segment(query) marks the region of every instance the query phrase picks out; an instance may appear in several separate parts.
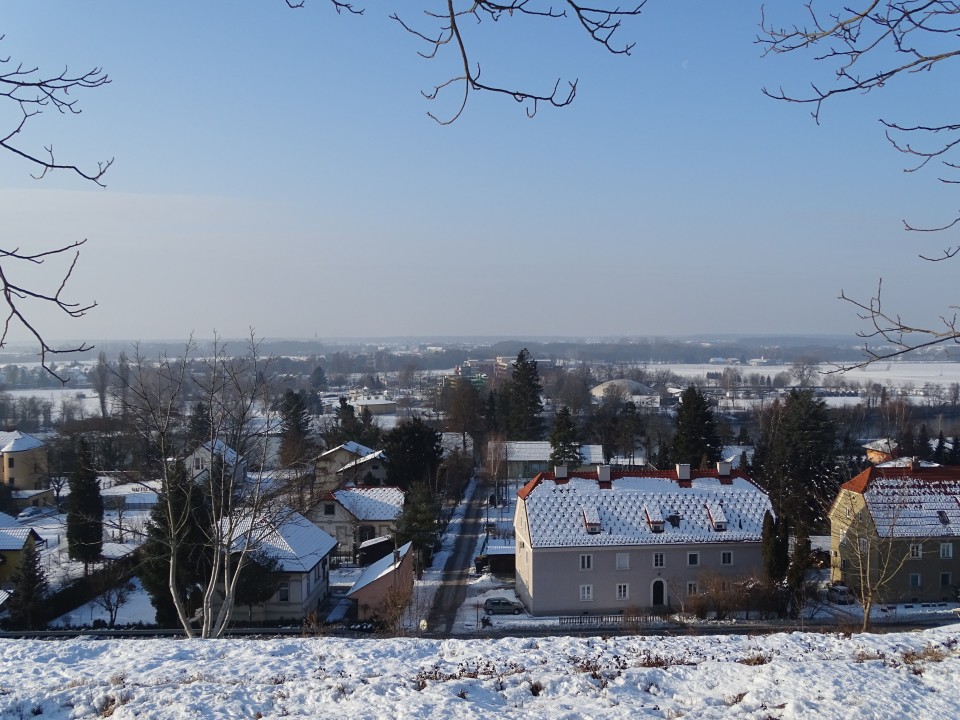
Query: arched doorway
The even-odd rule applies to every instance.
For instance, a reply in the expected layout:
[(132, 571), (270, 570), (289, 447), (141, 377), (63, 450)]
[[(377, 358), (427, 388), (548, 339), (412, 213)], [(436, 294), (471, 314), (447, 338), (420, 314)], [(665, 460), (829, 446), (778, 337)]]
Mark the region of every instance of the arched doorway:
[(652, 584), (652, 606), (656, 607), (665, 605), (665, 582), (661, 579), (655, 579)]

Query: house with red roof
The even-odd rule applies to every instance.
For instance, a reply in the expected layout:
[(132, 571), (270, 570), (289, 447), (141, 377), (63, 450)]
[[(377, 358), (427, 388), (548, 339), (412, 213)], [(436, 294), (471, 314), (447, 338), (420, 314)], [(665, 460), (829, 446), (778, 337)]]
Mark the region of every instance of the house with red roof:
[(831, 581), (844, 583), (862, 597), (870, 593), (873, 602), (937, 601), (954, 599), (960, 578), (960, 481), (960, 467), (947, 467), (908, 458), (870, 467), (842, 486), (830, 510), (831, 534)]
[(692, 470), (687, 464), (670, 471), (613, 471), (608, 465), (591, 472), (568, 472), (563, 468), (538, 475), (519, 491), (514, 520), (516, 551), (516, 593), (532, 615), (612, 614), (630, 610), (676, 606), (700, 592), (704, 572), (738, 578), (759, 573), (762, 567), (761, 536), (764, 515), (772, 511), (768, 496), (746, 476), (723, 461), (715, 471)]

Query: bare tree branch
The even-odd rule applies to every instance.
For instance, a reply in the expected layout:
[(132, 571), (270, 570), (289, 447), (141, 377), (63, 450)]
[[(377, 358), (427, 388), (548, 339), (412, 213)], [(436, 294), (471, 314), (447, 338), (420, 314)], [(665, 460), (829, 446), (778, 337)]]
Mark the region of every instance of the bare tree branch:
[(458, 106), (452, 115), (444, 119), (431, 112), (427, 115), (443, 126), (452, 124), (463, 114), (471, 91), (482, 91), (507, 96), (525, 105), (528, 117), (533, 117), (542, 103), (559, 108), (570, 104), (576, 96), (577, 80), (567, 81), (558, 78), (549, 92), (537, 92), (520, 88), (511, 88), (502, 83), (481, 81), (481, 65), (472, 60), (467, 41), (462, 31), (462, 20), (472, 18), (477, 26), (485, 19), (493, 22), (506, 21), (515, 15), (520, 15), (551, 19), (568, 18), (568, 12), (581, 25), (591, 38), (613, 54), (629, 55), (634, 43), (615, 45), (613, 37), (625, 17), (639, 15), (646, 0), (625, 9), (617, 7), (590, 7), (571, 0), (566, 0), (566, 8), (559, 10), (538, 0), (511, 0), (507, 2), (494, 2), (490, 0), (472, 0), (468, 2), (447, 0), (445, 13), (424, 11), (424, 15), (433, 23), (439, 23), (439, 27), (429, 32), (418, 29), (404, 20), (396, 12), (390, 15), (402, 28), (424, 43), (427, 49), (417, 53), (422, 57), (434, 60), (445, 46), (451, 45), (455, 48), (462, 71), (421, 94), (429, 100), (436, 100), (444, 90), (461, 83), (462, 96)]

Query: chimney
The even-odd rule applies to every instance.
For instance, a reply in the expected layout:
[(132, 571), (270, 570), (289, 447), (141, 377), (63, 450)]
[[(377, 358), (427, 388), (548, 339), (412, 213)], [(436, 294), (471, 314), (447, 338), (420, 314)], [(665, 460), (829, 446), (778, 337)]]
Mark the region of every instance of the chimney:
[(912, 456), (909, 461), (909, 467), (911, 471), (918, 471), (921, 467), (921, 460), (916, 456)]
[(677, 464), (676, 467), (677, 479), (683, 481), (689, 481), (691, 478), (691, 464)]
[(597, 473), (598, 481), (602, 483), (609, 483), (611, 480), (611, 469), (609, 465), (597, 465)]
[(718, 461), (717, 464), (717, 472), (719, 477), (726, 477), (730, 476), (731, 472), (731, 463), (726, 461)]
[(555, 479), (566, 479), (568, 476), (567, 469), (567, 465), (557, 465), (554, 469), (554, 475)]

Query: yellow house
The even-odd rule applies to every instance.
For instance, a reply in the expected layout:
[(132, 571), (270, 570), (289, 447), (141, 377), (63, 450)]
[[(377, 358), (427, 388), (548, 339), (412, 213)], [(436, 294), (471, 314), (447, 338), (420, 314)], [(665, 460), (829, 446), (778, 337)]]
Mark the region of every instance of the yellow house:
[(41, 538), (33, 529), (20, 525), (15, 519), (4, 513), (0, 513), (0, 586), (9, 582), (10, 578), (20, 565), (23, 551), (28, 543), (42, 542)]
[(2, 467), (2, 475), (0, 481), (11, 490), (15, 505), (19, 508), (52, 504), (53, 494), (47, 485), (47, 458), (45, 444), (37, 438), (17, 430), (0, 431), (0, 463)]

